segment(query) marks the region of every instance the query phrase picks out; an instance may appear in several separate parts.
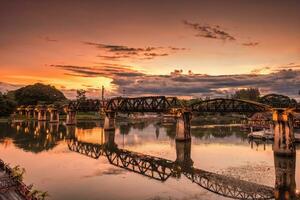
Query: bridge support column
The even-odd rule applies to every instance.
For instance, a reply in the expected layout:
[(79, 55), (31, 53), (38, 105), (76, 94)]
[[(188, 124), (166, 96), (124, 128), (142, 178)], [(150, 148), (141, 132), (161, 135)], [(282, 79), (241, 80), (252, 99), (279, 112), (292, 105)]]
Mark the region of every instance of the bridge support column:
[(299, 199), (297, 197), (296, 188), (295, 174), (296, 164), (296, 154), (286, 157), (288, 156), (283, 156), (279, 155), (274, 152), (275, 176), (276, 174), (275, 185), (275, 193), (274, 191), (275, 200), (282, 200)]
[(293, 126), (293, 118), (292, 113), (286, 110), (282, 109), (277, 109), (273, 111), (274, 134), (274, 140), (273, 149), (275, 154), (285, 155), (287, 156), (294, 155), (295, 153), (295, 146), (294, 141), (295, 141), (294, 137)]
[(176, 140), (181, 141), (186, 141), (191, 140), (190, 131), (190, 123), (192, 115), (190, 112), (184, 112), (180, 114), (181, 115), (177, 117), (176, 130)]
[(107, 131), (114, 131), (115, 129), (115, 120), (116, 114), (113, 112), (110, 112), (106, 113), (106, 114), (104, 122), (104, 130)]
[(46, 114), (47, 111), (45, 110), (47, 109), (42, 107), (38, 109), (38, 121), (46, 121), (47, 119), (47, 114), (46, 116), (47, 112)]
[(109, 148), (113, 148), (117, 146), (115, 142), (115, 129), (111, 129), (107, 130), (104, 130), (104, 144)]
[(59, 121), (59, 113), (57, 109), (52, 109), (48, 112), (50, 112), (50, 123), (58, 123)]
[(68, 108), (67, 111), (66, 125), (75, 125), (76, 123), (76, 111), (77, 110)]
[(66, 137), (69, 138), (75, 138), (76, 126), (67, 126), (69, 125), (65, 126), (66, 128)]
[[(59, 124), (57, 123), (50, 123), (49, 126), (49, 130), (50, 134), (57, 134), (59, 130)], [(60, 139), (62, 139), (61, 137)]]
[(175, 162), (180, 166), (184, 168), (189, 168), (193, 166), (193, 162), (191, 158), (191, 142), (190, 140), (188, 141), (176, 141), (176, 160)]
[(20, 106), (17, 110), (17, 114), (20, 116), (26, 116), (26, 111), (24, 106)]
[(38, 118), (38, 113), (37, 109), (34, 109), (33, 114), (33, 119), (37, 120)]
[(41, 134), (45, 134), (46, 132), (46, 121), (39, 121), (38, 120), (37, 125), (35, 129), (35, 134), (40, 135)]
[(33, 118), (33, 114), (34, 112), (33, 107), (29, 106), (26, 108), (26, 118), (29, 119)]

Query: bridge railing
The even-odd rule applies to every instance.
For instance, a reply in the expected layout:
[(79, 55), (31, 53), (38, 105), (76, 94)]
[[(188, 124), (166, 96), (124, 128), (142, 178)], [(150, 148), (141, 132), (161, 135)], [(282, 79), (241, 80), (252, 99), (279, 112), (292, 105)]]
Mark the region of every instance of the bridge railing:
[(154, 96), (147, 96), (147, 97), (125, 98), (122, 97), (118, 98), (111, 99), (108, 103), (105, 109), (106, 112), (120, 112), (120, 113), (124, 112), (128, 113), (141, 112), (168, 112), (173, 109), (182, 108), (183, 108), (182, 104), (181, 103), (176, 97)]

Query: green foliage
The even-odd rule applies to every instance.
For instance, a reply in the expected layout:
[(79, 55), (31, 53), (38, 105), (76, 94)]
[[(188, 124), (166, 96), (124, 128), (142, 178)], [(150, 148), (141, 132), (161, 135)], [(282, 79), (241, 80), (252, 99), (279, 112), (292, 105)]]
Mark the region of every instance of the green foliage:
[[(27, 187), (30, 191), (28, 195), (32, 197), (34, 197), (40, 200), (44, 200), (51, 195), (48, 194), (48, 192), (44, 192), (39, 190), (33, 189), (33, 185), (32, 184)], [(23, 182), (23, 178), (26, 171), (25, 168), (22, 168), (18, 165), (12, 168), (11, 167), (12, 172), (12, 176), (18, 181)], [(10, 165), (8, 164), (7, 164), (8, 166)]]
[(29, 194), (31, 196), (33, 196), (40, 200), (44, 200), (51, 195), (48, 194), (48, 192), (44, 192), (39, 190), (33, 189), (32, 189)]
[(12, 113), (16, 106), (16, 102), (11, 97), (6, 94), (4, 94), (0, 93), (0, 115), (1, 117), (5, 116), (9, 116)]
[(23, 181), (23, 176), (25, 172), (25, 168), (22, 168), (18, 165), (12, 168), (12, 176), (19, 181), (23, 182), (21, 181)]
[(258, 101), (259, 99), (260, 93), (258, 88), (249, 88), (245, 89), (237, 90), (233, 96), (232, 97), (232, 98), (239, 99), (255, 101)]
[(58, 90), (53, 86), (49, 85), (45, 85), (40, 83), (36, 83), (36, 84), (23, 87), (13, 92), (14, 94), (15, 100), (17, 101), (19, 105), (37, 105), (38, 103), (42, 103), (51, 104), (55, 102), (61, 101), (65, 101), (67, 99), (66, 98), (62, 92)]

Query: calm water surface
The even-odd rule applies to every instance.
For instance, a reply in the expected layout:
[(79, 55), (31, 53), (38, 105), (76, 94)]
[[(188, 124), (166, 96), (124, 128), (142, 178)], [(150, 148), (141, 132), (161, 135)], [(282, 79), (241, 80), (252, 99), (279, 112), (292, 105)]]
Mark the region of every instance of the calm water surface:
[[(0, 123), (0, 158), (13, 166), (20, 165), (26, 169), (24, 180), (27, 184), (33, 184), (35, 188), (46, 191), (51, 195), (49, 199), (62, 200), (70, 199), (74, 200), (97, 199), (113, 200), (128, 199), (156, 200), (165, 199), (176, 199), (180, 200), (195, 199), (227, 199), (222, 196), (211, 192), (201, 187), (183, 175), (179, 177), (172, 176), (159, 180), (137, 173), (128, 170), (112, 164), (106, 156), (100, 156), (96, 158), (92, 155), (86, 155), (82, 152), (78, 153), (70, 148), (70, 141), (85, 144), (88, 148), (100, 146), (108, 140), (115, 144), (115, 148), (129, 150), (125, 152), (136, 152), (173, 161), (177, 160), (178, 146), (175, 141), (175, 124), (164, 125), (156, 121), (147, 120), (144, 121), (118, 122), (115, 134), (104, 133), (102, 126), (103, 122), (79, 122), (76, 127), (67, 127), (62, 124), (51, 124), (44, 122), (25, 122), (17, 124)], [(213, 172), (268, 186), (275, 187), (275, 176), (274, 157), (271, 144), (260, 144), (248, 141), (247, 136), (248, 132), (243, 131), (238, 127), (206, 128), (192, 127), (191, 152), (190, 156), (193, 167), (210, 172)], [(295, 179), (298, 189), (300, 184), (300, 154), (297, 150)]]

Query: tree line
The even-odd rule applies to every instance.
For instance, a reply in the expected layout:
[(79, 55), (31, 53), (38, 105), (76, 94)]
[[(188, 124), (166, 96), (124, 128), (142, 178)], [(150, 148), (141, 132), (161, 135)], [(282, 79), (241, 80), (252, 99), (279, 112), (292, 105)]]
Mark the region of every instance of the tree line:
[[(0, 93), (0, 116), (8, 116), (13, 113), (13, 112), (18, 105), (26, 105), (49, 104), (58, 104), (58, 105), (67, 103), (68, 99), (64, 95), (64, 94), (53, 86), (40, 83), (35, 84), (26, 86), (16, 90), (5, 93)], [(226, 96), (229, 98), (241, 99), (245, 100), (258, 101), (260, 100), (261, 96), (260, 92), (258, 88), (247, 88), (245, 89), (236, 90), (235, 93), (230, 96)], [(77, 95), (76, 97), (78, 101), (84, 101), (87, 99), (85, 90), (77, 90)], [(204, 99), (198, 98), (196, 99), (182, 100), (183, 104), (188, 105), (198, 101), (202, 101)]]

